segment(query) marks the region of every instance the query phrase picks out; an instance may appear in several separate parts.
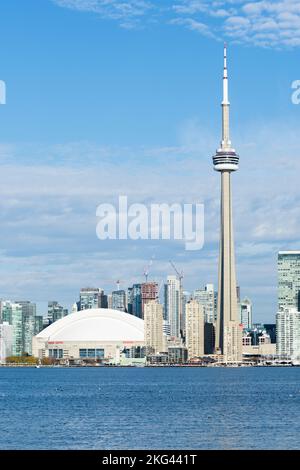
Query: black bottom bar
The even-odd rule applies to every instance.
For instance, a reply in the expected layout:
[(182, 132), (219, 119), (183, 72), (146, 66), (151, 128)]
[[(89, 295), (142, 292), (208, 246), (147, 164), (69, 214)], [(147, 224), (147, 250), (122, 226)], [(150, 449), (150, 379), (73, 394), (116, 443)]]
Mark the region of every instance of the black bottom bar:
[(153, 450), (149, 451), (143, 450), (124, 451), (118, 450), (111, 450), (79, 451), (67, 450), (65, 451), (0, 451), (0, 458), (1, 466), (5, 463), (10, 465), (19, 464), (24, 465), (29, 464), (34, 468), (36, 467), (40, 469), (47, 465), (55, 465), (57, 469), (62, 465), (82, 465), (84, 469), (88, 468), (87, 465), (93, 465), (93, 469), (100, 467), (105, 468), (112, 465), (117, 465), (127, 468), (139, 468), (146, 465), (152, 466), (171, 465), (172, 467), (181, 466), (195, 466), (204, 468), (205, 465), (223, 465), (228, 464), (233, 468), (241, 468), (241, 465), (250, 465), (262, 467), (262, 464), (269, 465), (273, 463), (286, 465), (296, 459), (300, 459), (300, 451), (198, 451), (184, 450), (180, 451), (164, 450)]

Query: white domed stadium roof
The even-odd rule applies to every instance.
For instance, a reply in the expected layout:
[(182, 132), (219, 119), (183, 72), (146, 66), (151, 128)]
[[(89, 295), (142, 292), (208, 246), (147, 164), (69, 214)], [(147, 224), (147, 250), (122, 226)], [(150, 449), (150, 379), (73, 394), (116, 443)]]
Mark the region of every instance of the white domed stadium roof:
[(55, 322), (40, 332), (36, 337), (39, 340), (58, 342), (77, 341), (94, 342), (109, 341), (113, 342), (117, 341), (132, 342), (144, 342), (144, 321), (132, 315), (117, 310), (107, 309), (89, 309), (78, 312), (74, 312)]

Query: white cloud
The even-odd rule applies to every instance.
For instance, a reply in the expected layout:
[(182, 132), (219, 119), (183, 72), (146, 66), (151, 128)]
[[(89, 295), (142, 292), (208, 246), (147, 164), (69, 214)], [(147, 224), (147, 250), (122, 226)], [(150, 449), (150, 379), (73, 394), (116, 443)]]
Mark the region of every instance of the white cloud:
[(212, 2), (187, 0), (183, 0), (177, 3), (175, 10), (178, 14), (193, 15), (194, 19), (199, 20), (209, 25), (211, 33), (215, 35), (219, 34), (224, 38), (230, 38), (232, 41), (266, 47), (280, 47), (284, 46), (291, 47), (300, 45), (300, 0), (249, 1), (241, 0), (232, 0)]
[(130, 28), (137, 24), (140, 18), (146, 15), (152, 8), (152, 3), (147, 0), (52, 0), (59, 6), (83, 12), (91, 12), (100, 15), (101, 17), (119, 21), (120, 26), (126, 28)]
[(300, 45), (300, 0), (278, 0), (268, 1), (260, 0), (256, 1), (242, 0), (169, 0), (166, 4), (160, 0), (51, 0), (60, 6), (80, 11), (93, 12), (104, 18), (115, 20), (123, 27), (132, 28), (155, 17), (155, 21), (165, 22), (184, 26), (205, 36), (220, 40), (227, 39), (240, 43), (266, 47), (295, 47)]

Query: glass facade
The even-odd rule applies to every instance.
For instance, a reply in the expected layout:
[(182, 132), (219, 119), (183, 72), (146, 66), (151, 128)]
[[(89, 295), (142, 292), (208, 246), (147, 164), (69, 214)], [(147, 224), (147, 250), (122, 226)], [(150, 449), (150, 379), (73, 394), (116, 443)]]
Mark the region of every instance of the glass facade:
[(82, 358), (101, 359), (105, 358), (104, 357), (104, 349), (100, 349), (100, 348), (98, 349), (79, 349), (79, 357)]
[(104, 295), (104, 293), (103, 289), (99, 288), (95, 288), (89, 287), (91, 288), (82, 288), (80, 292), (80, 295), (79, 310), (83, 310), (97, 308), (107, 308), (107, 296)]
[(49, 349), (49, 356), (50, 358), (59, 359), (63, 358), (63, 349)]
[(199, 304), (203, 306), (204, 312), (204, 317), (205, 323), (214, 323), (217, 318), (216, 298), (217, 294), (214, 290), (213, 284), (207, 284), (204, 289), (194, 290), (194, 298)]
[(126, 303), (126, 292), (123, 290), (112, 291), (112, 309), (126, 312), (127, 308)]
[(62, 306), (56, 301), (49, 301), (48, 304), (48, 316), (49, 324), (50, 324), (68, 315), (68, 309), (67, 309)]
[(23, 335), (23, 323), (22, 306), (19, 304), (13, 303), (9, 301), (3, 301), (2, 304), (2, 321), (8, 323), (13, 326), (13, 334), (12, 351), (12, 355), (16, 356), (20, 356), (24, 353)]
[(278, 310), (282, 311), (286, 309), (294, 308), (298, 311), (300, 311), (300, 295), (299, 297), (300, 289), (300, 251), (298, 252), (279, 252), (278, 257)]

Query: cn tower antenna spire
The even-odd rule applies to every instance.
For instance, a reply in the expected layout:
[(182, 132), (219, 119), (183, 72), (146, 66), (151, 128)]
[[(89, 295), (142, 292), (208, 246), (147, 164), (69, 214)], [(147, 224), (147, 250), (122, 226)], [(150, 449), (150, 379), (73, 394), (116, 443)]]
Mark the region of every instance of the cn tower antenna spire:
[(223, 80), (223, 90), (222, 113), (222, 139), (221, 146), (223, 149), (227, 149), (231, 148), (230, 134), (229, 123), (229, 113), (230, 103), (229, 101), (228, 82), (227, 55), (227, 45), (228, 44), (224, 43), (224, 57)]
[(223, 83), (223, 104), (228, 104), (229, 106), (228, 95), (228, 79), (227, 60), (227, 45), (228, 44), (224, 43), (224, 64)]

